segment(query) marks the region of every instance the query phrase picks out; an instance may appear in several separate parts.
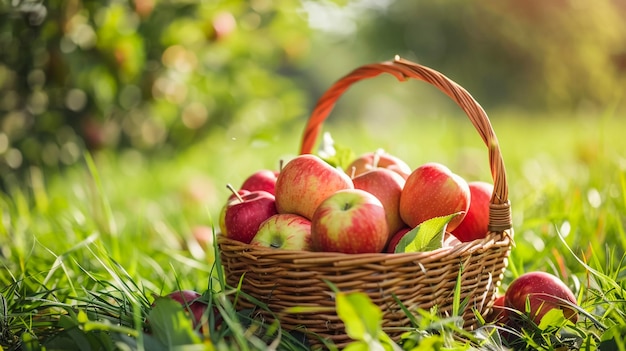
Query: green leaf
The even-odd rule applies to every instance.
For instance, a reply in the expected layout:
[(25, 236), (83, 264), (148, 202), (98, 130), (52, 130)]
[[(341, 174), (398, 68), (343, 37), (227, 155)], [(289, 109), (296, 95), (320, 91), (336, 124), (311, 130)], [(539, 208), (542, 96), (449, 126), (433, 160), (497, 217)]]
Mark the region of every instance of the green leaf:
[(563, 311), (559, 308), (552, 308), (542, 317), (540, 322), (538, 326), (540, 330), (546, 330), (547, 328), (564, 325), (567, 320), (564, 316)]
[(349, 344), (344, 348), (343, 347), (343, 351), (370, 351), (370, 348), (366, 342), (362, 341), (356, 341)]
[(78, 323), (83, 324), (89, 322), (89, 319), (85, 311), (83, 310), (79, 310), (77, 316), (77, 321)]
[(26, 332), (21, 335), (21, 346), (23, 350), (28, 351), (39, 351), (43, 349), (42, 347), (35, 336), (29, 332)]
[(626, 335), (626, 326), (622, 325), (614, 325), (606, 330), (602, 335), (600, 340), (599, 349), (603, 351), (614, 351), (623, 350), (623, 347), (626, 343), (626, 337), (623, 335)]
[(59, 323), (64, 329), (58, 338), (54, 338), (46, 343), (46, 347), (51, 349), (60, 348), (64, 349), (93, 350), (90, 344), (88, 335), (77, 326), (79, 325), (78, 320), (74, 319), (69, 316), (61, 316)]
[(429, 335), (422, 339), (417, 349), (422, 350), (441, 350), (445, 344), (442, 336), (440, 335)]
[(329, 164), (340, 169), (345, 170), (348, 165), (356, 158), (355, 154), (350, 148), (340, 145), (336, 144), (329, 132), (324, 132), (321, 143), (319, 147), (318, 152), (319, 157)]
[(369, 298), (365, 293), (357, 292), (348, 294), (340, 292), (336, 297), (337, 316), (345, 323), (346, 332), (353, 340), (369, 342), (371, 340), (378, 339), (378, 335), (382, 332), (382, 312)]
[(462, 213), (461, 211), (450, 215), (433, 218), (425, 221), (407, 233), (399, 242), (394, 253), (418, 252), (431, 251), (443, 247), (443, 240), (447, 225), (453, 218)]
[[(138, 350), (140, 349), (138, 341), (138, 338), (132, 337), (131, 336), (119, 333), (112, 333), (111, 337), (117, 345), (123, 344), (128, 346), (132, 350)], [(157, 340), (155, 336), (147, 334), (143, 334), (143, 341), (142, 345), (144, 350), (157, 351), (169, 351), (170, 349), (166, 347), (161, 343)], [(186, 350), (190, 347), (188, 347), (184, 350)]]
[(152, 329), (152, 333), (157, 339), (170, 348), (183, 345), (196, 344), (201, 342), (199, 335), (195, 331), (190, 318), (186, 315), (182, 306), (177, 302), (171, 299), (164, 297), (156, 299), (153, 307), (148, 315), (147, 321)]
[(453, 316), (459, 316), (460, 314), (461, 308), (460, 297), (461, 291), (462, 275), (463, 267), (460, 267), (460, 268), (457, 275), (457, 279), (455, 285), (453, 303)]

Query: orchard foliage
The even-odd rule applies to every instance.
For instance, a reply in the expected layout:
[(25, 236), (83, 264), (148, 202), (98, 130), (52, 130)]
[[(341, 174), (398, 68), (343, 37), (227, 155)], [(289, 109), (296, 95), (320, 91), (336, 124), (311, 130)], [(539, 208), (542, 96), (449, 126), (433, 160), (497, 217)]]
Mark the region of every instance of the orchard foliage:
[(130, 1), (24, 1), (0, 2), (0, 119), (0, 170), (4, 173), (33, 165), (46, 168), (72, 164), (81, 158), (83, 149), (116, 148), (133, 148), (145, 153), (170, 151), (187, 147), (214, 131), (236, 129), (242, 138), (258, 133), (269, 125), (290, 119), (302, 113), (302, 95), (290, 80), (277, 74), (277, 70), (291, 65), (308, 51), (307, 26), (297, 11), (298, 1), (290, 0), (276, 2), (227, 0), (198, 2), (142, 0)]

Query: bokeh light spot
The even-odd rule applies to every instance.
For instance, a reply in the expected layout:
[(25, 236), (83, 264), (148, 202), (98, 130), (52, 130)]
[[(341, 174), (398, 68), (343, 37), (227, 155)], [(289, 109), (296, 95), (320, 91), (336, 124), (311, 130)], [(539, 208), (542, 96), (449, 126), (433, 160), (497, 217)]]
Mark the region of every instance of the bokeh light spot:
[(587, 199), (589, 203), (593, 208), (597, 208), (601, 206), (602, 203), (602, 199), (601, 195), (597, 189), (593, 188), (588, 190), (587, 195)]
[(18, 149), (12, 148), (5, 155), (5, 161), (8, 166), (14, 169), (15, 169), (19, 168), (22, 164), (23, 160), (23, 158), (22, 154)]
[(205, 124), (208, 118), (208, 112), (206, 107), (202, 104), (198, 102), (193, 102), (186, 106), (182, 113), (182, 121), (185, 126), (191, 129), (197, 129)]
[(66, 95), (65, 102), (66, 107), (71, 110), (76, 112), (82, 110), (86, 106), (87, 102), (87, 94), (83, 90), (79, 89), (70, 89)]

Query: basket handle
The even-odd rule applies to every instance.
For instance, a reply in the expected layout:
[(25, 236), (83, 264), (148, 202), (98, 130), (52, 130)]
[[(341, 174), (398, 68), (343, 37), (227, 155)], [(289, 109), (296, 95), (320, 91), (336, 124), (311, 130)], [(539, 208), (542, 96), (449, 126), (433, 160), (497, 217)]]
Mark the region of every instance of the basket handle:
[(322, 124), (332, 110), (338, 98), (353, 84), (363, 79), (375, 77), (382, 73), (389, 73), (396, 77), (400, 82), (412, 78), (424, 81), (436, 87), (452, 99), (467, 115), (488, 148), (491, 173), (494, 183), (494, 189), (490, 203), (490, 209), (489, 232), (502, 232), (512, 227), (512, 223), (505, 168), (497, 138), (486, 113), (476, 100), (462, 87), (436, 70), (412, 62), (396, 56), (393, 61), (389, 61), (361, 66), (337, 81), (321, 96), (309, 119), (304, 131), (300, 150), (300, 154), (310, 154), (322, 129)]

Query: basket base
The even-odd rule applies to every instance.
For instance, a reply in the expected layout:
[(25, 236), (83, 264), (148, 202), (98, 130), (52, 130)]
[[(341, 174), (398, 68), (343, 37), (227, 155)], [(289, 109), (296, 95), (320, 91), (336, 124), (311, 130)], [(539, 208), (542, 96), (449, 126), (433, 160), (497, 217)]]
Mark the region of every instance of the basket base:
[[(302, 313), (296, 314), (284, 314), (276, 315), (269, 311), (261, 309), (253, 303), (240, 296), (236, 307), (239, 311), (253, 309), (252, 317), (263, 326), (268, 326), (279, 320), (282, 328), (293, 336), (307, 344), (313, 349), (328, 349), (327, 342), (341, 349), (354, 341), (347, 334), (343, 322), (334, 314), (315, 313), (315, 318), (311, 319), (309, 314)], [(399, 342), (403, 334), (415, 329), (411, 326), (411, 319), (402, 311), (394, 313), (390, 312), (383, 314), (383, 331), (395, 342)], [(473, 310), (467, 309), (463, 315), (463, 330), (474, 330), (480, 325)], [(327, 324), (321, 327), (319, 319), (327, 319)], [(447, 313), (439, 313), (443, 316), (450, 315)], [(451, 311), (451, 306), (446, 309)]]

